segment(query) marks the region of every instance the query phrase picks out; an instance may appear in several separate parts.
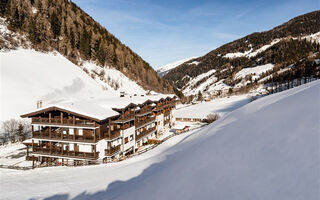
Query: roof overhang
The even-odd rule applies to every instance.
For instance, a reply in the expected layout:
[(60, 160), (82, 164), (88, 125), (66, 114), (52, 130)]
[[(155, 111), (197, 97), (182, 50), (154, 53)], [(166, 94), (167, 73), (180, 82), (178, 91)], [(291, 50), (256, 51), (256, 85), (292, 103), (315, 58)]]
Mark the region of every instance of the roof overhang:
[(37, 111), (32, 112), (21, 115), (20, 117), (24, 118), (28, 118), (44, 113), (52, 111), (59, 111), (66, 112), (66, 113), (74, 115), (79, 117), (91, 119), (91, 120), (99, 122), (102, 120), (91, 116), (90, 116), (82, 114), (72, 111), (62, 108), (61, 108), (57, 106), (51, 106), (46, 108), (45, 108), (37, 110)]

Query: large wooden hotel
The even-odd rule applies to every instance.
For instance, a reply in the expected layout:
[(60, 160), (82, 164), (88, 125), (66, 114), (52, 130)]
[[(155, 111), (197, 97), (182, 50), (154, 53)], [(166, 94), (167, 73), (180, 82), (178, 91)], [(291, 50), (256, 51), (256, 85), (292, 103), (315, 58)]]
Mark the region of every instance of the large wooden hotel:
[(155, 96), (140, 96), (105, 99), (90, 101), (66, 102), (44, 106), (21, 116), (31, 118), (32, 122), (32, 137), (31, 141), (27, 146), (27, 158), (38, 164), (51, 165), (70, 165), (87, 164), (111, 161), (133, 153), (148, 142), (148, 139), (154, 138), (162, 134), (165, 129), (171, 127), (175, 122), (175, 96), (153, 95)]

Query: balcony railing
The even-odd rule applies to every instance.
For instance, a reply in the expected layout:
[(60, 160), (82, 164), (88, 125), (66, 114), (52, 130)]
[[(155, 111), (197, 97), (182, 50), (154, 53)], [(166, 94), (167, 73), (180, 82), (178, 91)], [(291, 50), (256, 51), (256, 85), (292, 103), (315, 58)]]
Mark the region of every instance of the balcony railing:
[(95, 124), (97, 123), (86, 120), (79, 120), (67, 119), (55, 118), (50, 118), (52, 119), (46, 118), (32, 118), (32, 123), (41, 124), (47, 124), (60, 125), (77, 126), (91, 127), (95, 127), (97, 125)]
[(62, 150), (59, 148), (52, 148), (50, 152), (50, 148), (38, 147), (33, 147), (33, 153), (44, 155), (62, 157), (66, 157), (84, 159), (97, 159), (99, 155), (99, 152), (94, 152), (96, 153), (90, 152), (82, 152), (74, 151)]
[(164, 116), (168, 116), (170, 114), (170, 110), (165, 110), (164, 112)]
[(136, 133), (136, 140), (140, 140), (142, 138), (146, 136), (152, 132), (156, 130), (156, 127), (155, 127), (148, 129), (142, 132), (138, 135)]
[(140, 110), (137, 114), (136, 112), (136, 116), (142, 116), (148, 114), (152, 112), (152, 108), (146, 108), (148, 109), (144, 109)]
[(42, 132), (36, 131), (34, 131), (33, 134), (33, 138), (40, 139), (60, 140), (67, 141), (85, 142), (92, 143), (94, 143), (98, 140), (94, 138), (94, 136), (76, 135), (69, 135), (61, 133), (58, 133), (54, 131), (51, 132), (51, 137), (49, 131), (45, 130), (47, 131), (40, 131)]
[(141, 121), (136, 121), (135, 123), (135, 127), (138, 128), (142, 127), (142, 126), (150, 123), (151, 122), (155, 121), (156, 117), (154, 116), (153, 116), (149, 118)]
[(118, 146), (110, 148), (111, 149), (106, 149), (105, 152), (105, 156), (111, 156), (120, 151), (120, 145), (118, 145)]
[(112, 122), (115, 123), (121, 123), (129, 121), (134, 120), (135, 116), (135, 114), (133, 113), (132, 113), (125, 115), (121, 115), (119, 118)]
[(116, 138), (120, 136), (120, 130), (122, 129), (118, 129), (110, 131), (110, 136), (108, 133), (107, 131), (105, 138), (107, 139), (110, 139), (111, 140)]

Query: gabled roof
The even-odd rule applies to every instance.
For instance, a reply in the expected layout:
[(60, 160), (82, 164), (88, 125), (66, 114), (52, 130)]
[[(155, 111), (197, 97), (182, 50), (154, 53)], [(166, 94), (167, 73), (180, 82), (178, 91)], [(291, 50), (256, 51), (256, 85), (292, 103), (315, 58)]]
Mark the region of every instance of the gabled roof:
[(99, 121), (118, 116), (121, 111), (130, 107), (137, 107), (140, 105), (147, 103), (151, 103), (166, 99), (175, 98), (175, 95), (152, 95), (150, 96), (142, 96), (144, 97), (139, 96), (127, 97), (107, 98), (91, 100), (73, 101), (75, 102), (68, 101), (50, 104), (42, 108), (34, 110), (26, 114), (21, 115), (21, 117), (31, 117), (37, 115), (41, 113), (50, 111), (54, 110), (58, 110), (72, 114), (80, 117), (89, 118), (95, 121)]
[(95, 121), (100, 121), (105, 119), (111, 117), (119, 115), (119, 113), (109, 108), (104, 108), (98, 105), (93, 102), (87, 101), (80, 101), (76, 102), (68, 102), (60, 103), (49, 105), (44, 107), (23, 115), (20, 116), (23, 117), (31, 117), (39, 114), (45, 112), (56, 110), (58, 110), (72, 114), (80, 117), (87, 118), (91, 119)]

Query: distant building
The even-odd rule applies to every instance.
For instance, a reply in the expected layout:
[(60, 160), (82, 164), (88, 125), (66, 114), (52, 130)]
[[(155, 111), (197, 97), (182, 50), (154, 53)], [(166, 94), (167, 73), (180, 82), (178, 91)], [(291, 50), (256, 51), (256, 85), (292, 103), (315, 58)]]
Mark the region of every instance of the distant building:
[(175, 121), (175, 96), (170, 96), (159, 95), (150, 97), (126, 97), (94, 101), (85, 101), (61, 103), (42, 107), (20, 117), (32, 119), (32, 139), (26, 145), (28, 149), (27, 160), (33, 160), (43, 164), (61, 164), (68, 165), (87, 164), (101, 162), (107, 162), (135, 152), (141, 146), (147, 143), (148, 139), (155, 137), (163, 131), (164, 127), (168, 127), (174, 125)]

